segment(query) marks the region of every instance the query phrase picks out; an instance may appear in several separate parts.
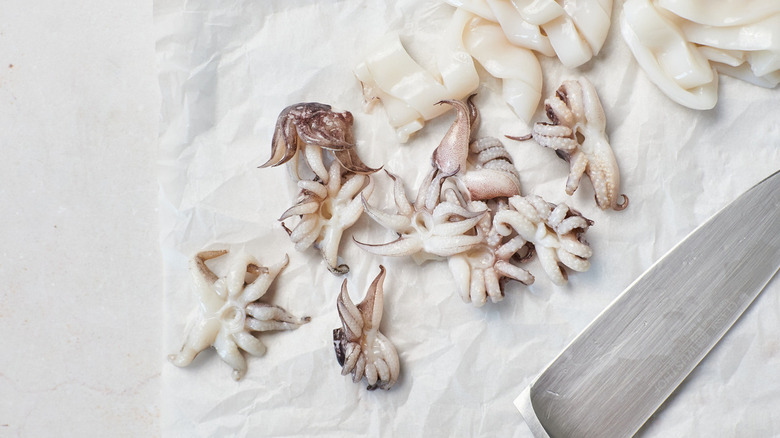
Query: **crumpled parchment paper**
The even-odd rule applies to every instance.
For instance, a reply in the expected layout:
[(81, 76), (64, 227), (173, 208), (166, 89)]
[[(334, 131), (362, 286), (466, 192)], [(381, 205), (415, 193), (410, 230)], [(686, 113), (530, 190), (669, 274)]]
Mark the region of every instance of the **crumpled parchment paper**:
[[(262, 357), (248, 357), (248, 374), (238, 383), (212, 349), (204, 351), (184, 370), (165, 362), (162, 375), (162, 434), (170, 436), (531, 436), (511, 402), (528, 383), (635, 278), (702, 222), (755, 183), (780, 168), (780, 89), (767, 90), (721, 75), (719, 103), (712, 111), (694, 111), (673, 103), (648, 81), (620, 37), (617, 20), (622, 6), (616, 1), (608, 40), (599, 55), (577, 70), (564, 69), (556, 59), (541, 57), (545, 83), (543, 97), (551, 94), (565, 77), (584, 75), (595, 84), (606, 112), (608, 134), (622, 172), (622, 192), (630, 196), (630, 206), (622, 212), (598, 210), (588, 181), (570, 198), (563, 191), (569, 165), (533, 142), (518, 143), (502, 137), (529, 132), (500, 98), (500, 83), (480, 69), (482, 80), (476, 101), (483, 115), (479, 135), (503, 138), (521, 173), (524, 194), (539, 194), (552, 203), (566, 202), (596, 223), (585, 235), (595, 252), (589, 272), (572, 274), (566, 287), (553, 286), (535, 260), (527, 266), (537, 279), (531, 287), (509, 282), (504, 301), (478, 308), (460, 301), (445, 262), (415, 263), (405, 258), (383, 258), (362, 252), (350, 239), (380, 243), (394, 237), (364, 217), (345, 235), (340, 254), (352, 269), (346, 277), (353, 300), (360, 300), (382, 263), (388, 270), (382, 331), (396, 345), (401, 361), (401, 379), (390, 391), (369, 391), (339, 373), (330, 332), (340, 325), (335, 303), (342, 279), (330, 273), (316, 251), (296, 252), (277, 219), (294, 201), (298, 190), (283, 167), (257, 169), (270, 155), (270, 142), (276, 118), (286, 105), (315, 100), (353, 112), (359, 153), (368, 166), (381, 166), (403, 177), (411, 195), (428, 169), (430, 155), (454, 118), (452, 112), (430, 123), (408, 143), (400, 146), (380, 106), (370, 114), (363, 112), (361, 89), (351, 70), (381, 34), (397, 31), (410, 53), (424, 65), (453, 9), (437, 1), (254, 1), (156, 0), (155, 5), (159, 75), (163, 103), (159, 157), (161, 240), (165, 264), (165, 347), (171, 354), (181, 348), (186, 322), (197, 306), (186, 263), (199, 250), (226, 248), (251, 251), (265, 264), (273, 264), (289, 253), (291, 263), (279, 276), (265, 299), (313, 320), (295, 331), (260, 334), (269, 351)], [(774, 280), (730, 332), (638, 435), (651, 437), (768, 436), (780, 434), (780, 382), (780, 284)], [(387, 175), (379, 172), (371, 204), (392, 207)], [(535, 120), (544, 118), (541, 105)]]

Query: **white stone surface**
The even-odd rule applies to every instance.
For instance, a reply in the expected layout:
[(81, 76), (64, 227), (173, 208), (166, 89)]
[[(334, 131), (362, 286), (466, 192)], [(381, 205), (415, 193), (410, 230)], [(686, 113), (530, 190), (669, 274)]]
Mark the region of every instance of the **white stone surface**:
[(164, 361), (160, 336), (163, 282), (158, 237), (156, 160), (159, 99), (154, 53), (152, 1), (106, 2), (102, 1), (6, 0), (0, 4), (0, 240), (0, 421), (0, 436), (107, 436), (158, 437), (159, 374)]
[[(395, 238), (364, 216), (344, 237), (341, 256), (351, 268), (347, 278), (352, 299), (360, 298), (382, 264), (387, 268), (382, 331), (398, 349), (402, 373), (391, 391), (368, 391), (341, 375), (332, 346), (332, 330), (340, 325), (335, 301), (344, 277), (332, 276), (316, 251), (298, 252), (276, 219), (295, 201), (298, 190), (283, 167), (256, 169), (269, 158), (275, 121), (283, 108), (297, 102), (323, 102), (353, 113), (358, 152), (365, 163), (392, 171), (406, 181), (410, 194), (428, 172), (431, 154), (453, 120), (451, 113), (431, 122), (405, 145), (399, 145), (383, 108), (363, 112), (361, 89), (351, 70), (383, 34), (398, 32), (414, 58), (434, 61), (427, 50), (452, 16), (452, 8), (438, 0), (341, 0), (336, 8), (323, 1), (291, 0), (214, 2), (209, 0), (154, 0), (162, 110), (160, 143), (161, 230), (165, 278), (164, 346), (167, 354), (180, 349), (189, 315), (195, 305), (187, 259), (202, 249), (244, 249), (271, 264), (288, 254), (290, 263), (265, 297), (294, 314), (311, 316), (311, 322), (293, 331), (260, 335), (268, 350), (264, 356), (248, 358), (248, 373), (237, 383), (230, 378), (230, 370), (213, 351), (205, 351), (185, 369), (166, 364), (161, 376), (160, 425), (162, 433), (173, 437), (276, 436), (294, 437), (393, 436), (429, 437), (470, 436), (531, 436), (512, 401), (622, 290), (693, 229), (756, 182), (780, 168), (780, 120), (775, 116), (780, 89), (763, 89), (729, 77), (721, 78), (717, 108), (699, 112), (674, 103), (647, 80), (615, 26), (597, 59), (575, 70), (564, 68), (556, 58), (541, 57), (546, 98), (567, 78), (585, 76), (596, 86), (607, 117), (607, 133), (621, 169), (621, 189), (632, 202), (623, 212), (601, 211), (594, 203), (592, 185), (585, 180), (573, 197), (563, 193), (568, 166), (548, 149), (528, 143), (505, 141), (520, 171), (523, 194), (537, 194), (552, 202), (565, 202), (595, 222), (586, 235), (594, 251), (589, 272), (572, 274), (566, 287), (554, 286), (533, 259), (527, 267), (537, 277), (533, 286), (507, 283), (505, 300), (477, 309), (461, 302), (445, 262), (417, 264), (408, 259), (368, 255), (350, 241), (384, 242)], [(639, 435), (643, 437), (777, 437), (780, 407), (780, 351), (775, 333), (780, 332), (780, 284), (776, 280)], [(481, 115), (479, 136), (525, 135), (529, 131), (502, 99), (500, 83), (483, 72), (477, 102)], [(370, 203), (393, 209), (390, 178), (379, 172)], [(616, 1), (613, 19), (619, 16), (623, 2)], [(546, 118), (540, 105), (533, 120)]]

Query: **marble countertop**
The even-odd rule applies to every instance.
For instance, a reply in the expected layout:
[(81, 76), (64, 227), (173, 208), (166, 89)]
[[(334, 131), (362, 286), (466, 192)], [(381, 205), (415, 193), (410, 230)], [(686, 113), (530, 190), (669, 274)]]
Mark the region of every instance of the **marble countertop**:
[(152, 1), (108, 2), (88, 0), (66, 3), (50, 0), (3, 2), (0, 18), (0, 174), (0, 240), (2, 244), (0, 263), (0, 404), (0, 436), (61, 436), (159, 436), (159, 376), (164, 357), (161, 338), (163, 281), (158, 231), (156, 157), (159, 110), (159, 90), (155, 67)]

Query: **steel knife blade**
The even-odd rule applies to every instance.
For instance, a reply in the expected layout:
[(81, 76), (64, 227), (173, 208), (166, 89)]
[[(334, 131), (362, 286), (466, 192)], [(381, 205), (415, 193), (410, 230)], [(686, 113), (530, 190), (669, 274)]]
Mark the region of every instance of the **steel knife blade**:
[(776, 172), (740, 196), (691, 233), (623, 291), (515, 400), (515, 404), (535, 437), (571, 438), (582, 437), (629, 437), (634, 435), (717, 343), (777, 272), (780, 267), (780, 172)]

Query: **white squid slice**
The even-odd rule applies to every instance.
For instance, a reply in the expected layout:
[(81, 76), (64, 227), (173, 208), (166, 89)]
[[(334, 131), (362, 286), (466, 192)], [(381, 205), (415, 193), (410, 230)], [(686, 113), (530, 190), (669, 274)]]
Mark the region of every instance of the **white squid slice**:
[(717, 102), (717, 74), (703, 55), (691, 44), (674, 24), (660, 14), (648, 0), (627, 0), (621, 18), (621, 28), (623, 36), (632, 53), (651, 81), (675, 102), (693, 109), (712, 109)]
[(503, 92), (504, 98), (518, 117), (527, 122), (531, 119), (541, 99), (542, 85), (542, 74), (541, 67), (536, 57), (530, 50), (515, 46), (508, 41), (500, 26), (479, 18), (475, 17), (466, 28), (463, 35), (463, 41), (468, 52), (493, 76), (503, 80)]
[(489, 5), (489, 1), (483, 0), (445, 0), (446, 3), (457, 8), (465, 10), (485, 19), (494, 22), (499, 21), (497, 14), (492, 9)]
[(376, 103), (381, 102), (388, 118), (389, 123), (396, 131), (397, 138), (402, 142), (407, 142), (410, 136), (421, 129), (425, 125), (425, 120), (421, 114), (412, 108), (406, 103), (401, 100), (386, 93), (382, 90), (373, 82), (373, 78), (365, 63), (361, 63), (356, 68), (354, 72), (357, 78), (361, 81), (365, 103), (364, 108), (365, 112), (370, 112)]
[(541, 25), (549, 22), (564, 14), (564, 9), (554, 0), (511, 0), (511, 2), (526, 22), (536, 25)]
[(389, 34), (380, 40), (374, 50), (374, 54), (356, 67), (355, 73), (362, 82), (374, 84), (386, 94), (401, 101), (412, 110), (424, 117), (430, 117), (437, 111), (432, 105), (447, 96), (447, 87), (411, 57), (403, 46), (397, 34)]
[(699, 51), (708, 58), (719, 73), (725, 74), (756, 85), (768, 88), (774, 88), (780, 81), (780, 52), (758, 51), (746, 52), (735, 50), (720, 49), (707, 46), (700, 46)]
[(517, 46), (536, 51), (546, 56), (555, 56), (555, 52), (552, 47), (547, 36), (542, 33), (539, 26), (531, 24), (524, 20), (515, 6), (508, 0), (487, 0), (487, 3), (495, 14), (498, 22), (508, 41)]
[(714, 66), (719, 72), (753, 84), (759, 86), (767, 88), (773, 88), (780, 84), (780, 71), (776, 71), (760, 76), (755, 75), (749, 65), (745, 63), (736, 67), (724, 64), (715, 63)]
[(565, 11), (572, 19), (579, 33), (589, 45), (593, 55), (597, 55), (600, 51), (606, 39), (610, 26), (612, 4), (612, 0), (598, 0), (594, 1), (565, 1), (563, 7)]
[(574, 22), (570, 16), (563, 15), (541, 26), (547, 35), (551, 44), (562, 64), (567, 67), (572, 68), (578, 67), (592, 58), (593, 52), (591, 48), (588, 44), (580, 35)]
[(734, 67), (741, 65), (745, 62), (745, 56), (743, 51), (720, 49), (707, 46), (698, 47), (699, 52), (712, 62), (716, 62), (728, 65)]
[[(449, 108), (435, 104), (440, 101), (451, 99), (461, 99), (472, 93), (479, 85), (479, 78), (471, 58), (462, 46), (462, 34), (466, 21), (472, 15), (465, 11), (457, 10), (452, 19), (439, 48), (432, 53), (439, 71), (434, 74), (424, 68), (411, 57), (402, 45), (398, 35), (388, 35), (380, 41), (369, 56), (355, 68), (355, 74), (364, 86), (364, 94), (367, 101), (391, 97), (391, 104), (385, 108), (394, 128), (402, 128), (398, 134), (399, 140), (406, 141), (415, 128), (421, 128), (424, 120), (429, 120), (444, 113)], [(423, 121), (416, 117), (414, 111), (423, 117)]]
[(719, 27), (704, 25), (687, 21), (681, 23), (680, 28), (688, 40), (694, 43), (709, 46), (725, 49), (750, 51), (761, 50), (769, 50), (776, 51), (780, 50), (780, 13), (752, 23), (737, 26)]
[(711, 26), (730, 26), (751, 23), (780, 12), (780, 2), (773, 0), (731, 0), (719, 1), (715, 4), (710, 0), (656, 0), (657, 5), (687, 20)]
[(779, 72), (780, 70), (780, 50), (775, 50), (773, 51), (760, 51), (750, 52), (747, 54), (747, 58), (753, 72), (757, 76), (763, 76)]

